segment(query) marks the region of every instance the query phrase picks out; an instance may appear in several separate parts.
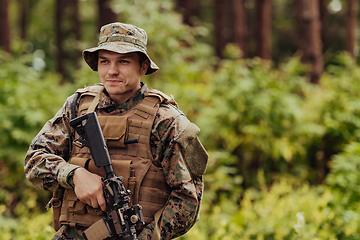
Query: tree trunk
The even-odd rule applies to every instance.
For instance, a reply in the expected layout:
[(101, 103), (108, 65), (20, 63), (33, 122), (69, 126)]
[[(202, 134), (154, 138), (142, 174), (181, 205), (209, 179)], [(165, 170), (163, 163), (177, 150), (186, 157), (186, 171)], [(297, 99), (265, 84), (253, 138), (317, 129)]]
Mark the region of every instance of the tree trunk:
[(271, 58), (271, 36), (272, 30), (271, 32), (272, 16), (272, 0), (257, 0), (256, 3), (256, 16), (257, 22), (256, 20), (257, 25), (256, 30), (257, 30), (256, 39), (256, 53), (260, 58), (270, 60)]
[(198, 8), (198, 1), (194, 0), (177, 0), (176, 3), (176, 8), (181, 12), (182, 12), (183, 19), (183, 23), (188, 25), (191, 26), (193, 25), (193, 17), (197, 15), (199, 13)]
[(98, 5), (99, 23), (99, 29), (104, 25), (114, 22), (116, 22), (118, 21), (118, 17), (116, 13), (112, 11), (111, 6), (110, 7), (111, 0), (98, 0)]
[(0, 49), (10, 52), (11, 48), (10, 43), (10, 31), (9, 12), (9, 0), (0, 0), (0, 45)]
[(220, 58), (224, 58), (223, 52), (225, 48), (228, 43), (233, 43), (239, 46), (243, 53), (243, 57), (247, 56), (247, 27), (245, 9), (244, 4), (244, 0), (214, 0), (215, 15), (214, 19), (215, 49), (216, 55)]
[[(327, 7), (328, 1), (326, 0), (319, 0), (319, 10), (320, 14), (321, 30), (321, 40), (323, 44), (323, 49), (326, 44), (327, 34), (327, 12), (328, 14)], [(324, 48), (323, 51), (324, 53)]]
[(242, 53), (242, 58), (247, 58), (248, 56), (248, 46), (247, 42), (248, 38), (248, 33), (247, 22), (246, 17), (247, 17), (245, 8), (244, 3), (245, 5), (245, 0), (232, 0), (233, 12), (233, 29), (234, 31), (233, 42), (241, 49)]
[(67, 1), (61, 0), (56, 0), (56, 9), (55, 20), (56, 40), (56, 58), (57, 62), (56, 67), (57, 72), (64, 76), (65, 72), (64, 61), (65, 55), (63, 47), (64, 35), (65, 35), (62, 27), (63, 17), (65, 12), (66, 2)]
[(82, 49), (80, 49), (81, 33), (81, 27), (80, 20), (79, 15), (80, 17), (79, 10), (79, 0), (72, 0), (70, 3), (72, 9), (71, 16), (73, 24), (71, 29), (74, 34), (75, 41), (74, 44), (74, 64), (80, 63), (78, 61), (81, 56)]
[(297, 6), (297, 22), (298, 30), (299, 48), (302, 53), (302, 63), (311, 65), (311, 69), (309, 73), (310, 77), (310, 81), (317, 84), (323, 72), (323, 58), (322, 54), (321, 31), (321, 27), (319, 9), (319, 0), (296, 0)]
[(355, 58), (355, 49), (356, 37), (357, 19), (358, 5), (358, 1), (356, 0), (347, 0), (347, 4), (346, 27), (346, 35), (345, 46), (346, 50), (350, 55), (354, 60)]
[[(56, 71), (62, 75), (62, 83), (71, 80), (69, 72), (74, 69), (79, 67), (78, 65), (81, 54), (82, 49), (80, 49), (81, 33), (81, 26), (79, 16), (79, 0), (56, 0), (55, 28), (56, 34)], [(71, 46), (64, 48), (64, 40), (71, 41)], [(71, 22), (71, 24), (67, 23)]]
[(214, 0), (215, 15), (214, 20), (214, 25), (215, 31), (214, 29), (215, 39), (215, 50), (216, 54), (219, 58), (223, 58), (223, 54), (224, 46), (225, 46), (227, 42), (226, 35), (226, 10), (225, 5), (224, 3), (228, 1), (226, 0)]
[(22, 40), (26, 40), (27, 36), (27, 32), (28, 24), (27, 26), (28, 18), (28, 14), (30, 11), (30, 4), (28, 0), (20, 0), (19, 3), (19, 10), (20, 33), (20, 37)]

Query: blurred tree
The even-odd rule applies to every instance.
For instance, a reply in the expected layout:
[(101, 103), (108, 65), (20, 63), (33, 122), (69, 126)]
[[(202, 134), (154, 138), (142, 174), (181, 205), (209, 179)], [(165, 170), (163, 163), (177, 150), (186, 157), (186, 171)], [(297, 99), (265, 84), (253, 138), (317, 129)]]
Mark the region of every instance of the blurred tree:
[(183, 23), (184, 23), (190, 26), (193, 26), (194, 21), (194, 17), (198, 16), (200, 12), (200, 2), (197, 0), (176, 0), (176, 9), (182, 13), (183, 17)]
[(75, 41), (74, 48), (74, 58), (72, 58), (76, 61), (74, 63), (76, 66), (76, 64), (81, 56), (82, 49), (80, 48), (81, 34), (81, 29), (79, 9), (79, 2), (78, 0), (74, 0), (70, 2), (70, 9), (72, 9), (71, 14), (71, 18), (73, 23), (72, 26), (72, 31), (74, 34)]
[(233, 43), (241, 49), (242, 53), (242, 57), (247, 57), (247, 31), (246, 12), (244, 6), (245, 0), (214, 0), (214, 7), (215, 11), (214, 18), (215, 49), (216, 55), (220, 58), (224, 58), (223, 52), (225, 48), (228, 43)]
[(227, 15), (226, 3), (230, 0), (214, 0), (214, 7), (215, 11), (214, 16), (214, 25), (215, 45), (215, 50), (216, 54), (219, 58), (223, 58), (223, 50), (225, 45), (226, 45), (228, 38), (228, 30), (226, 26), (229, 26), (226, 21), (227, 20), (226, 16), (230, 15), (228, 13)]
[(347, 8), (346, 25), (346, 29), (345, 48), (346, 50), (350, 55), (354, 60), (355, 58), (355, 50), (356, 36), (357, 22), (358, 2), (357, 0), (347, 0)]
[(28, 24), (28, 18), (30, 10), (30, 5), (29, 0), (19, 0), (19, 19), (20, 27), (19, 25), (20, 31), (20, 37), (22, 40), (26, 40), (28, 31), (27, 32)]
[(100, 30), (101, 26), (106, 25), (106, 24), (118, 21), (118, 17), (116, 13), (112, 10), (110, 6), (111, 0), (98, 0), (98, 5), (99, 23), (99, 28)]
[[(57, 46), (56, 54), (57, 64), (56, 69), (62, 76), (62, 83), (64, 83), (70, 74), (67, 74), (67, 69), (65, 65), (65, 61), (69, 63), (73, 66), (77, 66), (79, 56), (81, 56), (78, 44), (80, 42), (81, 38), (79, 12), (79, 5), (78, 0), (56, 0), (56, 14), (55, 18), (56, 32), (56, 48)], [(71, 48), (65, 48), (65, 40), (69, 39), (73, 33), (72, 39)]]
[(233, 18), (234, 43), (241, 49), (243, 58), (247, 58), (248, 56), (248, 43), (247, 45), (248, 37), (248, 29), (247, 18), (247, 14), (246, 10), (244, 6), (245, 2), (245, 0), (232, 0)]
[(63, 75), (63, 81), (65, 81), (64, 75), (65, 71), (64, 61), (65, 59), (65, 54), (63, 46), (63, 42), (65, 38), (65, 34), (62, 26), (62, 22), (64, 19), (65, 11), (66, 7), (68, 4), (68, 0), (56, 0), (56, 12), (55, 16), (56, 40), (56, 48), (57, 46), (56, 54), (57, 64), (56, 68), (57, 72), (58, 72)]
[(310, 77), (310, 81), (313, 83), (318, 83), (324, 68), (323, 63), (321, 35), (320, 15), (319, 4), (319, 0), (297, 0), (296, 3), (297, 17), (298, 39), (299, 48), (302, 53), (302, 63), (311, 65), (311, 69), (309, 73)]
[[(328, 0), (319, 0), (319, 10), (321, 26), (321, 41), (324, 43), (325, 43), (326, 39), (327, 25), (327, 4)], [(324, 45), (326, 44), (322, 44)]]
[(10, 52), (10, 32), (9, 13), (9, 0), (0, 0), (0, 44), (0, 48), (8, 52)]
[(256, 55), (263, 59), (271, 60), (271, 35), (272, 13), (272, 0), (257, 0), (256, 3), (256, 21), (257, 25), (256, 30), (257, 31), (256, 38)]

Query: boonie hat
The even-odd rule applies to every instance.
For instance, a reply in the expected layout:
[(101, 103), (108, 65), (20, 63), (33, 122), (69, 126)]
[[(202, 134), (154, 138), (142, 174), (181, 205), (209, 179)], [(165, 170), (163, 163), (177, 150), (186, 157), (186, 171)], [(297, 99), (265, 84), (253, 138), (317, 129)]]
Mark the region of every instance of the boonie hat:
[(99, 38), (98, 46), (93, 48), (87, 49), (83, 51), (83, 55), (84, 59), (89, 66), (92, 70), (97, 71), (98, 65), (98, 56), (97, 51), (102, 50), (106, 50), (118, 53), (140, 52), (144, 54), (150, 62), (150, 65), (146, 73), (146, 75), (150, 74), (158, 70), (159, 68), (150, 58), (146, 52), (147, 48), (147, 36), (146, 32), (142, 29), (130, 24), (126, 24), (117, 22), (102, 26), (100, 31)]

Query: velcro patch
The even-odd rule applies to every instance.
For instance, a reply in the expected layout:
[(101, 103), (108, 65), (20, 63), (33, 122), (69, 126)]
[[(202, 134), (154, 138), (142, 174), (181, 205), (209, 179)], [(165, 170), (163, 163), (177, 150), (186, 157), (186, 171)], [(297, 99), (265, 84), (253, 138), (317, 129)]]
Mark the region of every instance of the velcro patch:
[(180, 144), (182, 153), (188, 168), (190, 172), (193, 179), (196, 179), (204, 174), (206, 170), (208, 159), (208, 155), (205, 149), (200, 142), (197, 136), (200, 130), (194, 123), (190, 123), (180, 135), (174, 140)]

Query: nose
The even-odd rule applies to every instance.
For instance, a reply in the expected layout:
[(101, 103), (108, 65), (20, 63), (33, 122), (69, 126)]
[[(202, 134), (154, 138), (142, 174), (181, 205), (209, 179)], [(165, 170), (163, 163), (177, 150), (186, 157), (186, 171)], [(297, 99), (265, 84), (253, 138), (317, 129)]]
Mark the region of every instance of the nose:
[(110, 75), (115, 75), (119, 74), (119, 71), (115, 63), (112, 63), (109, 68), (108, 73)]

